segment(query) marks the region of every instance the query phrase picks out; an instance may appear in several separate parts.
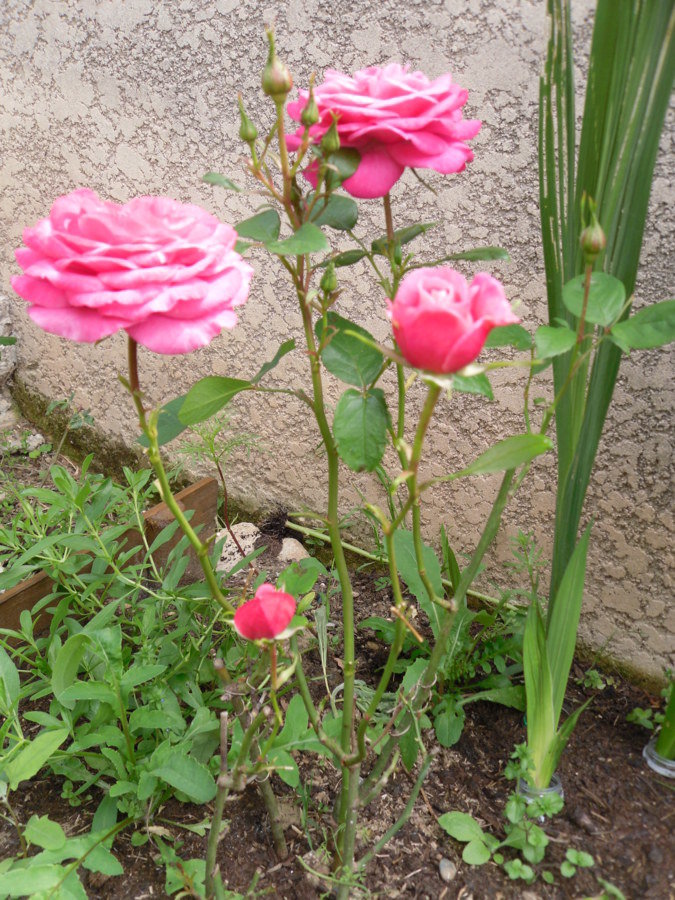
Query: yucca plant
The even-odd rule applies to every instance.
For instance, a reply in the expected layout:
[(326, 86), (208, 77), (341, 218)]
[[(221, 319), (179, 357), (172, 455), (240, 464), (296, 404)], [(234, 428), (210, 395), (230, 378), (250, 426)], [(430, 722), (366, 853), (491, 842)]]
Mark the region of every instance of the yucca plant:
[[(563, 288), (571, 279), (583, 273), (585, 262), (579, 241), (583, 229), (582, 198), (593, 198), (607, 243), (596, 267), (622, 281), (627, 300), (619, 318), (628, 318), (636, 278), (656, 154), (675, 72), (675, 0), (601, 0), (597, 3), (581, 134), (577, 145), (570, 0), (548, 0), (551, 28), (545, 71), (540, 84), (540, 120), (539, 161), (541, 221), (550, 324), (563, 319), (576, 331), (580, 320), (564, 305)], [(623, 349), (657, 346), (672, 339), (675, 303), (671, 301), (644, 309), (623, 326), (623, 338), (628, 331), (632, 337), (622, 340), (621, 325), (570, 373), (574, 349), (553, 359), (555, 395), (562, 393), (556, 412), (558, 475), (555, 529), (547, 625), (550, 631), (562, 593), (558, 590), (575, 548), (586, 493), (619, 368)], [(587, 349), (597, 325), (586, 325)]]

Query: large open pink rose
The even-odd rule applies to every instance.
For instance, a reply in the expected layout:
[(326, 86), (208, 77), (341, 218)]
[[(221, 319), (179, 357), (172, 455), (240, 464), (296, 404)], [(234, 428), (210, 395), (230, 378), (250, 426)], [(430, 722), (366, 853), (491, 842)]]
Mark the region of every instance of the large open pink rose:
[(414, 367), (440, 374), (457, 372), (478, 356), (492, 327), (519, 322), (509, 306), (501, 283), (486, 273), (477, 273), (469, 285), (461, 274), (449, 267), (416, 269), (405, 276), (390, 307), (390, 314), (394, 335), (403, 356)]
[(199, 207), (163, 197), (138, 197), (125, 204), (103, 201), (89, 189), (80, 189), (55, 200), (49, 216), (22, 233), (26, 247), (16, 250), (16, 258), (24, 273), (11, 279), (14, 290), (29, 303), (29, 315), (44, 330), (79, 342), (95, 342), (123, 328), (139, 343), (156, 352), (166, 354), (184, 353), (207, 344), (224, 328), (233, 328), (237, 319), (233, 308), (246, 302), (252, 270), (234, 250), (236, 232)]
[[(330, 127), (336, 114), (341, 147), (356, 149), (362, 158), (357, 170), (342, 186), (355, 197), (368, 198), (385, 196), (407, 167), (431, 169), (444, 174), (459, 172), (473, 159), (473, 152), (464, 142), (477, 134), (481, 124), (478, 120), (463, 120), (462, 109), (467, 100), (468, 92), (453, 82), (449, 73), (432, 80), (420, 71), (411, 72), (400, 64), (390, 64), (383, 68), (369, 67), (350, 76), (328, 69), (323, 83), (315, 88), (314, 94), (320, 115), (319, 122), (309, 130), (312, 137), (317, 143)], [(288, 105), (289, 115), (298, 122), (308, 98), (307, 92), (301, 91), (299, 100)], [(298, 147), (305, 129), (301, 127), (287, 139), (290, 150)], [(311, 166), (305, 173), (312, 182), (316, 183), (316, 166)]]

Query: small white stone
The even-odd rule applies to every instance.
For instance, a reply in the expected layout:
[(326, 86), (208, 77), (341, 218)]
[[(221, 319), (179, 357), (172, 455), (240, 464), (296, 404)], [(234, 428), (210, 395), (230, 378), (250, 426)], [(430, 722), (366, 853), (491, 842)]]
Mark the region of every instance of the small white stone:
[(11, 453), (29, 453), (37, 449), (46, 442), (44, 436), (39, 433), (33, 433), (25, 437), (13, 438), (8, 442), (8, 448)]
[(457, 876), (457, 866), (450, 860), (446, 858), (442, 858), (439, 863), (439, 874), (442, 880), (447, 883), (451, 882)]
[(310, 555), (302, 544), (294, 538), (286, 536), (283, 540), (278, 556), (279, 562), (290, 563), (306, 558)]

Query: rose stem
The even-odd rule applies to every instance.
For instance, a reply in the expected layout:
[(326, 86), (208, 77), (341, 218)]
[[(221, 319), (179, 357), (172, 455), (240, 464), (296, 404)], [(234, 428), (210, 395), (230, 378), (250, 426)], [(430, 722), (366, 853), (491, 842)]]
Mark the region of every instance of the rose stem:
[(209, 558), (208, 546), (200, 540), (174, 497), (162, 462), (159, 448), (156, 423), (147, 419), (146, 412), (142, 402), (138, 375), (137, 342), (129, 336), (128, 345), (129, 384), (133, 400), (137, 410), (140, 425), (149, 442), (148, 457), (157, 476), (160, 487), (160, 494), (163, 501), (170, 510), (194, 549), (199, 560), (212, 596), (226, 613), (233, 615), (234, 610), (221, 591)]

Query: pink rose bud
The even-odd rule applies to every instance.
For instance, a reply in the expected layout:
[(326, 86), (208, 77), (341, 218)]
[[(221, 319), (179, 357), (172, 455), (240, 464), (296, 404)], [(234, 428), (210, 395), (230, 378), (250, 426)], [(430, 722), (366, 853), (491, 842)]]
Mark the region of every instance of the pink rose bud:
[(234, 618), (234, 625), (239, 634), (247, 640), (259, 640), (263, 639), (272, 640), (284, 631), (294, 616), (296, 608), (296, 601), (290, 594), (277, 590), (270, 584), (262, 584), (257, 590), (253, 599), (244, 603), (236, 610)]
[(232, 329), (238, 320), (233, 308), (246, 303), (253, 270), (235, 251), (236, 231), (199, 207), (164, 197), (138, 197), (125, 204), (103, 201), (92, 190), (80, 189), (55, 200), (49, 216), (23, 232), (25, 247), (16, 250), (16, 259), (24, 274), (12, 278), (13, 290), (29, 303), (28, 314), (43, 330), (80, 342), (95, 342), (122, 329), (139, 343), (159, 354), (182, 354), (208, 344), (223, 328)]
[(493, 327), (516, 323), (520, 320), (513, 314), (501, 284), (487, 273), (478, 273), (469, 285), (461, 274), (449, 267), (413, 269), (402, 281), (389, 311), (395, 338), (402, 354), (411, 366), (438, 374), (444, 374), (457, 372), (476, 359)]
[[(342, 184), (354, 197), (371, 198), (386, 196), (407, 167), (431, 169), (444, 174), (462, 171), (474, 154), (465, 142), (477, 134), (481, 124), (478, 120), (463, 120), (462, 109), (469, 95), (446, 74), (432, 80), (421, 72), (412, 72), (397, 63), (383, 68), (372, 67), (356, 72), (352, 77), (333, 70), (327, 70), (324, 82), (314, 89), (314, 97), (319, 113), (319, 120), (309, 131), (315, 143), (320, 143), (336, 116), (340, 148), (356, 148), (361, 158), (357, 171)], [(299, 100), (288, 104), (288, 114), (299, 123), (310, 96), (301, 90)], [(287, 141), (289, 149), (294, 150), (300, 146), (306, 128), (300, 127)], [(316, 186), (318, 166), (315, 162), (303, 173)]]

